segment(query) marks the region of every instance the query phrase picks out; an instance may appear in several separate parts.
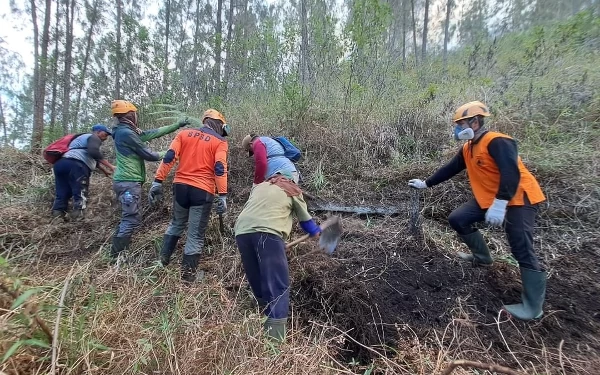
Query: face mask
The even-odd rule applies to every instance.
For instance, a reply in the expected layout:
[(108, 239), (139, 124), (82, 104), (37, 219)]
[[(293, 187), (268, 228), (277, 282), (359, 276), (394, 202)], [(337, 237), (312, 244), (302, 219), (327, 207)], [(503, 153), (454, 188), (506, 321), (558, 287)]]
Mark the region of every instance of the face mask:
[(222, 129), (223, 135), (224, 136), (228, 136), (230, 134), (231, 130), (228, 124), (225, 124)]
[(474, 132), (472, 128), (468, 128), (464, 129), (459, 125), (457, 123), (454, 129), (454, 139), (458, 141), (459, 140), (470, 140), (474, 138)]

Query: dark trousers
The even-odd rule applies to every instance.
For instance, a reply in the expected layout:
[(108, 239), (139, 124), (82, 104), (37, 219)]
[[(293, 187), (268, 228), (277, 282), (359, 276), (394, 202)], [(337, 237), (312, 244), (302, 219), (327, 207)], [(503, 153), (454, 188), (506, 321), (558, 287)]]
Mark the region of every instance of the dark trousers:
[(284, 240), (273, 234), (258, 232), (256, 233), (244, 234), (236, 236), (236, 242), (241, 255), (242, 263), (250, 286), (256, 298), (261, 299), (266, 303), (265, 315), (270, 318), (277, 319), (287, 318), (289, 306), (289, 272)]
[(69, 199), (73, 198), (73, 209), (78, 210), (86, 209), (86, 203), (88, 195), (89, 180), (91, 172), (88, 166), (78, 160), (66, 158), (61, 158), (54, 164), (53, 169), (55, 180), (55, 198), (52, 210), (63, 211), (67, 212)]
[(173, 216), (165, 234), (180, 237), (188, 225), (186, 244), (184, 250), (184, 255), (191, 255), (200, 254), (204, 246), (205, 234), (210, 217), (214, 196), (208, 192), (190, 185), (177, 183), (173, 185)]
[[(518, 262), (520, 267), (540, 271), (541, 269), (538, 258), (535, 254), (533, 244), (533, 233), (537, 208), (535, 205), (531, 205), (525, 195), (525, 205), (521, 206), (508, 206), (504, 222), (504, 229), (513, 255)], [(485, 220), (485, 214), (487, 210), (480, 208), (475, 199), (471, 199), (453, 211), (448, 218), (450, 226), (461, 235), (469, 235), (477, 230), (471, 225)]]

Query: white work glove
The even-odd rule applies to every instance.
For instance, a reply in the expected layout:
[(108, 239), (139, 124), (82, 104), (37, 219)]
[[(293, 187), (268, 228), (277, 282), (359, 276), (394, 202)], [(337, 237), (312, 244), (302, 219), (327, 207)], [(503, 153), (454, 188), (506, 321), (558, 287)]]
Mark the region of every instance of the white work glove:
[(492, 206), (486, 211), (485, 218), (485, 222), (490, 225), (494, 227), (498, 227), (503, 224), (506, 212), (506, 209), (508, 202), (507, 200), (494, 199)]
[(428, 187), (425, 181), (418, 179), (412, 179), (408, 181), (408, 186), (418, 189), (424, 189)]
[(220, 195), (222, 196), (218, 196), (218, 198), (216, 210), (217, 214), (221, 214), (220, 215), (224, 214), (227, 210), (226, 197), (225, 195)]
[(151, 186), (148, 199), (151, 206), (155, 205), (162, 197), (163, 195), (163, 190), (162, 183), (161, 183), (154, 181)]

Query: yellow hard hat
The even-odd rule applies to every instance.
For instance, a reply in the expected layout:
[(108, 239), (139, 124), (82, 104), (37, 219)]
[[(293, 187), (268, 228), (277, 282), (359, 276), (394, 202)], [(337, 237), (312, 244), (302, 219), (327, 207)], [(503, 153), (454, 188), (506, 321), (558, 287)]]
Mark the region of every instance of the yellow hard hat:
[(472, 101), (461, 106), (456, 110), (451, 121), (456, 122), (465, 119), (474, 117), (479, 115), (486, 117), (491, 115), (486, 105), (479, 101)]
[(124, 114), (130, 112), (130, 111), (137, 112), (137, 109), (131, 102), (123, 100), (113, 100), (111, 104), (111, 109), (113, 117), (116, 114)]
[(216, 119), (214, 120), (220, 120), (223, 124), (227, 124), (224, 116), (218, 111), (214, 109), (209, 109), (204, 112), (204, 114), (202, 120), (203, 123), (206, 118)]

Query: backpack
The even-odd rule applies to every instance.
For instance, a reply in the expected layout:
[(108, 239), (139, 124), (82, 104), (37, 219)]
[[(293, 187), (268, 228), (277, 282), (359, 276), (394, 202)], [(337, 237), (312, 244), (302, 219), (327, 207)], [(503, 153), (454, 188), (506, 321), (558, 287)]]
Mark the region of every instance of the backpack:
[(69, 134), (64, 136), (53, 142), (44, 149), (42, 153), (43, 156), (46, 161), (51, 164), (55, 164), (62, 156), (65, 153), (69, 150), (69, 146), (72, 141), (79, 136), (86, 133), (81, 133), (79, 134)]
[(284, 151), (284, 155), (271, 155), (274, 156), (284, 156), (294, 163), (298, 162), (301, 158), (302, 154), (300, 150), (290, 142), (287, 138), (283, 136), (277, 137), (270, 137), (279, 143), (283, 147)]

